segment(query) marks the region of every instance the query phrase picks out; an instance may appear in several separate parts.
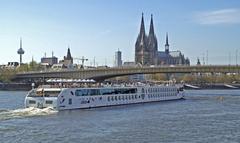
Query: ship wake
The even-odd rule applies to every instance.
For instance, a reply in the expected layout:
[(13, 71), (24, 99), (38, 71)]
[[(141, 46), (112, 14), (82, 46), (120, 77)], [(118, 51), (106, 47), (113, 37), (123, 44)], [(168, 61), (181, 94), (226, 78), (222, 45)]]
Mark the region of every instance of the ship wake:
[(53, 109), (53, 108), (50, 107), (41, 109), (32, 107), (28, 107), (30, 108), (24, 108), (20, 109), (10, 110), (0, 109), (0, 121), (3, 120), (7, 120), (17, 118), (31, 117), (36, 116), (41, 116), (55, 114), (59, 111)]

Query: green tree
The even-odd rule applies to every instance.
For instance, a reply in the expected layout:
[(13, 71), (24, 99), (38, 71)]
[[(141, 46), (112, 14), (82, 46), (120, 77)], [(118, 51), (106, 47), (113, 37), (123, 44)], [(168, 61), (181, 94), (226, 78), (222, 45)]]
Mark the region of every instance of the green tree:
[(152, 74), (152, 78), (151, 76), (152, 80), (160, 81), (164, 81), (168, 80), (167, 75), (166, 74), (162, 74), (158, 73), (156, 74)]
[(29, 70), (32, 71), (37, 71), (41, 70), (41, 65), (35, 61), (31, 61), (28, 65), (29, 65)]
[(14, 69), (1, 69), (0, 72), (0, 81), (3, 82), (10, 82), (13, 77), (15, 76), (16, 72)]

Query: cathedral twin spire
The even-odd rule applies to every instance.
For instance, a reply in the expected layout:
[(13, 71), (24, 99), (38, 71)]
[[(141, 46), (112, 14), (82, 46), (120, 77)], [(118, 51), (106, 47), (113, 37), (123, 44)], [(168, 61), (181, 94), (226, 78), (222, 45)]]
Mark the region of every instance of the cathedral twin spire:
[(140, 35), (145, 35), (145, 31), (144, 20), (143, 14), (144, 15), (142, 12), (142, 16), (140, 30)]
[(151, 13), (151, 17), (150, 26), (149, 35), (152, 34), (154, 35), (154, 30), (153, 19), (153, 15)]
[[(141, 24), (140, 29), (140, 33), (138, 34), (142, 36), (143, 35), (145, 35), (145, 31), (144, 20), (144, 15), (142, 12)], [(153, 16), (151, 13), (151, 17), (150, 26), (149, 35), (155, 35), (154, 32), (153, 18)]]
[(148, 36), (146, 36), (145, 31), (144, 20), (144, 16), (142, 12), (141, 24), (140, 28), (140, 32), (137, 39), (135, 46), (135, 62), (144, 65), (153, 65), (157, 64), (157, 56), (158, 48), (157, 39), (154, 32), (153, 18), (152, 14), (151, 16), (150, 27)]

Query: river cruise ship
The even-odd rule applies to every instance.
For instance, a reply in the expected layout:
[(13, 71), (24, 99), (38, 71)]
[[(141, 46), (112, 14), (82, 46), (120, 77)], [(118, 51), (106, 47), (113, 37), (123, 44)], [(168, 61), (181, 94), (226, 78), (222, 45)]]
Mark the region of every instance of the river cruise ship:
[(90, 108), (111, 106), (131, 104), (164, 101), (183, 99), (184, 95), (183, 87), (175, 85), (143, 85), (121, 86), (111, 86), (89, 87), (55, 87), (50, 85), (46, 85), (30, 90), (25, 99), (25, 108), (31, 107), (42, 108), (51, 107), (57, 110), (73, 109), (77, 109)]

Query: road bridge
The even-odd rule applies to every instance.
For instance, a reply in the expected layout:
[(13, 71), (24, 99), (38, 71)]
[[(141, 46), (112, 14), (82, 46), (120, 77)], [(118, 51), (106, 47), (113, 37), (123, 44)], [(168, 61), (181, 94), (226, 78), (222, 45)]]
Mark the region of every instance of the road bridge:
[(52, 71), (54, 70), (49, 71), (27, 72), (21, 73), (17, 73), (15, 77), (14, 76), (14, 80), (26, 80), (30, 79), (33, 80), (38, 79), (57, 78), (61, 78), (82, 79), (87, 79), (102, 80), (114, 77), (122, 76), (126, 75), (143, 74), (167, 73), (239, 73), (240, 71), (240, 66), (236, 65), (235, 66), (231, 65), (223, 65), (219, 66), (215, 65), (206, 65), (204, 66), (167, 66), (145, 67), (131, 67), (109, 68), (104, 68), (84, 69), (72, 70), (68, 70)]

